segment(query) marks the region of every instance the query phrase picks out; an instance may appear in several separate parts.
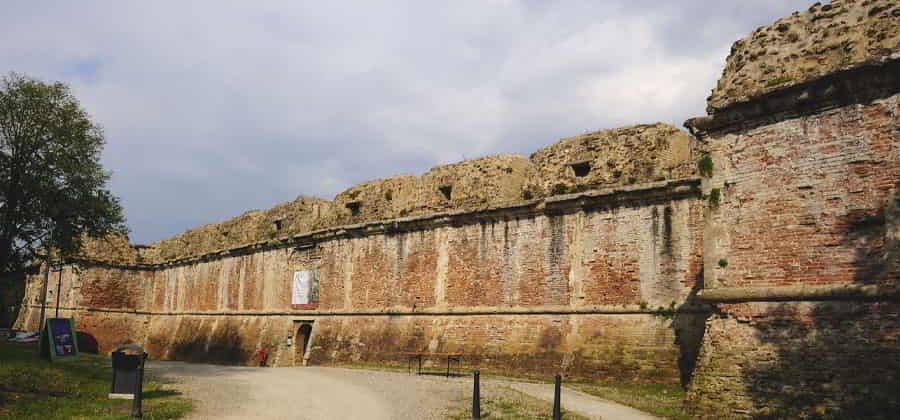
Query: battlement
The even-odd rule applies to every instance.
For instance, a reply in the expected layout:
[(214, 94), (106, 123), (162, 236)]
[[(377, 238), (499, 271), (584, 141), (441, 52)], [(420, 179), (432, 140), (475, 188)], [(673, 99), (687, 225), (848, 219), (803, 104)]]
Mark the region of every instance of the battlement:
[(761, 27), (733, 44), (721, 77), (708, 99), (708, 113), (713, 114), (735, 104), (779, 90), (805, 83), (839, 71), (900, 58), (900, 4), (892, 0), (837, 0), (826, 4), (816, 3), (804, 12), (796, 12), (769, 25)]
[(253, 210), (223, 222), (203, 225), (151, 244), (138, 251), (123, 238), (89, 240), (79, 258), (117, 264), (152, 264), (215, 253), (280, 238), (287, 238), (321, 229), (455, 211), (473, 211), (518, 205), (529, 201), (581, 191), (686, 178), (695, 175), (696, 147), (691, 136), (684, 131), (664, 123), (657, 123), (602, 130), (563, 139), (534, 153), (530, 158), (513, 154), (482, 157), (434, 167), (422, 175), (403, 174), (357, 184), (336, 195), (333, 201), (312, 197), (301, 197), (266, 210)]

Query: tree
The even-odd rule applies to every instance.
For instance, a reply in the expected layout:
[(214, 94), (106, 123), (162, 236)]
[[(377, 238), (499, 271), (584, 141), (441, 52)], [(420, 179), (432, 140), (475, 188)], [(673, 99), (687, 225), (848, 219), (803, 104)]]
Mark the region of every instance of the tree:
[(18, 271), (32, 263), (41, 249), (54, 249), (64, 257), (77, 252), (85, 236), (99, 237), (115, 231), (126, 232), (121, 205), (105, 186), (110, 174), (102, 168), (99, 159), (105, 141), (101, 128), (95, 124), (65, 84), (57, 82), (49, 84), (15, 73), (0, 78), (0, 273)]

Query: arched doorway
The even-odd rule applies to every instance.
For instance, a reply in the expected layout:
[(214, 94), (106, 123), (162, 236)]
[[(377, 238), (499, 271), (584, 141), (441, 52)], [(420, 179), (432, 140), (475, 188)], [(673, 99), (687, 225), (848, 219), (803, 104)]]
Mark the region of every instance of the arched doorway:
[(304, 359), (305, 359), (312, 330), (312, 322), (299, 322), (296, 331), (294, 342), (294, 366), (300, 366), (304, 365)]

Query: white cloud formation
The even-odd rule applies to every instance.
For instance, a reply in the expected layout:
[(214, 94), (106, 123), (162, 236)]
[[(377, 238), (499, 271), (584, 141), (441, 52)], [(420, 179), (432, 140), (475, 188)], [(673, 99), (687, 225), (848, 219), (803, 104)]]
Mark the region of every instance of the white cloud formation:
[(659, 120), (678, 125), (687, 117), (703, 114), (705, 99), (718, 76), (731, 42), (759, 26), (807, 5), (798, 1), (703, 2), (597, 1), (472, 1), (446, 2), (359, 2), (279, 1), (245, 2), (192, 1), (116, 2), (11, 2), (0, 17), (0, 70), (67, 82), (108, 135), (104, 163), (113, 171), (112, 190), (122, 197), (135, 241), (154, 241), (192, 226), (219, 220), (305, 194), (330, 197), (354, 183), (400, 173), (421, 173), (433, 165), (493, 153), (529, 153), (562, 137), (594, 129)]

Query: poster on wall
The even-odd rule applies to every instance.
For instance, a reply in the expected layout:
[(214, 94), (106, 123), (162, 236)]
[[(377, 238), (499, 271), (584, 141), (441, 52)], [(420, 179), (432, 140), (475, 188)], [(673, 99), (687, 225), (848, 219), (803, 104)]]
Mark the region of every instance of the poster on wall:
[(317, 271), (295, 271), (293, 277), (292, 305), (304, 305), (317, 303), (318, 299), (318, 275)]

